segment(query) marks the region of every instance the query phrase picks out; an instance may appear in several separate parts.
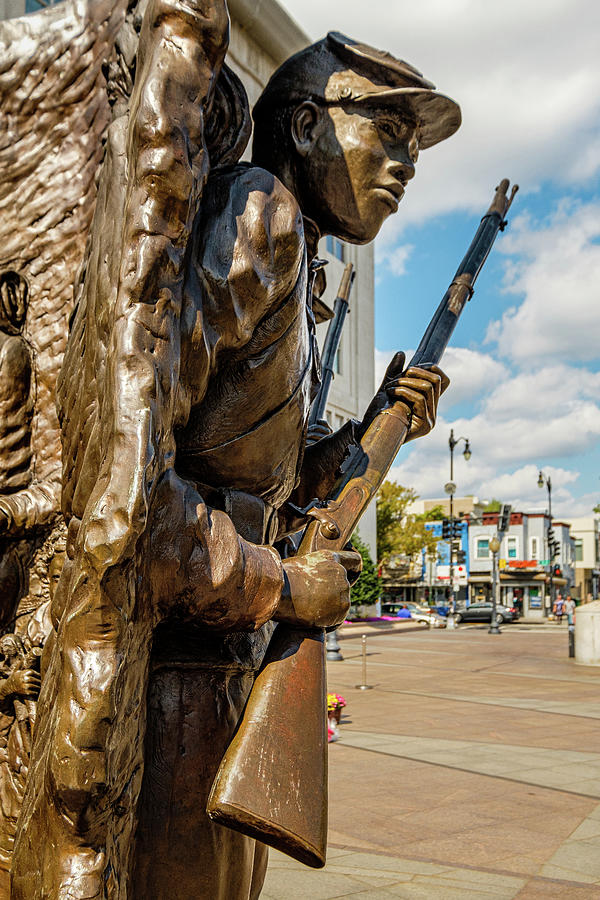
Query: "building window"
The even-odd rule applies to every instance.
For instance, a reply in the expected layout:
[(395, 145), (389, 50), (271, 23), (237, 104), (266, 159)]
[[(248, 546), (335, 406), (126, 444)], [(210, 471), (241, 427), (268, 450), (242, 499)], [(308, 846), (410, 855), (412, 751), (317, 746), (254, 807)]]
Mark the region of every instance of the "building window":
[(538, 537), (531, 537), (531, 560), (538, 560), (539, 558), (538, 541)]
[(328, 235), (326, 239), (326, 248), (329, 253), (341, 262), (345, 262), (345, 244), (337, 238), (330, 235)]
[(583, 538), (575, 538), (575, 562), (583, 562)]
[(487, 559), (490, 557), (489, 544), (489, 539), (487, 538), (477, 539), (476, 548), (476, 557), (479, 559)]
[(510, 559), (517, 559), (517, 549), (518, 551), (517, 538), (514, 536), (509, 536), (507, 539), (507, 557)]

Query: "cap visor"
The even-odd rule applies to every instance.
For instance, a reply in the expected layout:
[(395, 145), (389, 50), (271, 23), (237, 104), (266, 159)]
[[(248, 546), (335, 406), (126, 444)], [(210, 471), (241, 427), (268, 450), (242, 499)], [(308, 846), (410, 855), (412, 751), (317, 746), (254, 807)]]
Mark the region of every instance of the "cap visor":
[(420, 88), (404, 87), (365, 93), (354, 98), (354, 102), (366, 102), (379, 105), (399, 105), (408, 106), (413, 113), (419, 125), (420, 136), (419, 143), (420, 149), (426, 149), (449, 137), (457, 131), (462, 121), (460, 106), (447, 96), (434, 91)]

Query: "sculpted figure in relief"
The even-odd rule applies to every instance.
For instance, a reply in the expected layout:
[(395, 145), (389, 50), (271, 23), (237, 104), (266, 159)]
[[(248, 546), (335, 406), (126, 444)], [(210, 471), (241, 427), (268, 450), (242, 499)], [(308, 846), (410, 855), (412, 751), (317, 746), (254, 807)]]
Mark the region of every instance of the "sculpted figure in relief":
[(32, 760), (13, 861), (12, 888), (14, 900), (41, 898), (256, 898), (260, 892), (268, 859), (265, 845), (211, 822), (204, 812), (212, 779), (231, 738), (276, 622), (325, 627), (341, 622), (348, 607), (348, 575), (357, 572), (361, 558), (352, 551), (319, 551), (302, 558), (281, 558), (280, 541), (304, 524), (298, 511), (309, 498), (327, 496), (350, 445), (390, 398), (406, 404), (413, 439), (430, 431), (447, 378), (438, 370), (408, 369), (398, 355), (363, 419), (311, 444), (307, 434), (308, 412), (320, 377), (312, 304), (318, 240), (326, 233), (359, 244), (373, 239), (414, 175), (418, 153), (449, 136), (460, 126), (460, 111), (411, 65), (334, 33), (292, 58), (275, 73), (256, 106), (252, 163), (239, 163), (251, 129), (244, 88), (225, 64), (229, 20), (224, 0), (148, 0), (136, 48), (132, 94), (114, 104), (73, 322), (57, 389), (62, 437), (62, 505), (68, 528), (65, 563), (50, 612), (54, 630), (46, 646)]

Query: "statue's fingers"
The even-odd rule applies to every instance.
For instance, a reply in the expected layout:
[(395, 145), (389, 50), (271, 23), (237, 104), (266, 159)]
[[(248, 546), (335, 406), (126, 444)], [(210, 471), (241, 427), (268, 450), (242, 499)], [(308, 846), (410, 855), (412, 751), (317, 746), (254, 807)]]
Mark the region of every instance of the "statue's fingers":
[(430, 403), (437, 398), (437, 386), (434, 382), (416, 377), (402, 377), (388, 387), (387, 392), (389, 396), (400, 398), (403, 391), (410, 391), (415, 394), (426, 397)]
[(448, 378), (442, 370), (437, 367), (433, 367), (430, 369), (425, 369), (418, 367), (410, 367), (404, 376), (418, 378), (421, 380), (430, 382), (434, 387), (437, 400), (450, 383)]
[(355, 551), (341, 550), (336, 553), (337, 560), (346, 570), (349, 573), (360, 573), (362, 569), (362, 559), (359, 553)]
[(403, 372), (406, 359), (405, 352), (399, 351), (393, 357), (386, 370), (382, 386), (383, 387), (392, 379), (396, 378)]
[(430, 372), (434, 374), (439, 375), (441, 379), (441, 386), (440, 395), (446, 390), (450, 383), (450, 379), (442, 369), (437, 366), (431, 366)]

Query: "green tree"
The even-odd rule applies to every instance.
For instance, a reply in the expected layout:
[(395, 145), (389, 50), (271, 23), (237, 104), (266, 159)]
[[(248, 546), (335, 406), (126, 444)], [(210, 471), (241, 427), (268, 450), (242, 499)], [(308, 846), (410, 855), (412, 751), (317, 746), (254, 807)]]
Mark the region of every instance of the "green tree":
[(488, 513), (493, 512), (499, 512), (502, 504), (499, 500), (493, 498), (483, 506), (483, 511)]
[(362, 540), (357, 532), (352, 536), (352, 543), (355, 550), (360, 553), (363, 561), (363, 568), (359, 577), (351, 589), (351, 604), (356, 605), (362, 604), (367, 605), (376, 603), (380, 597), (381, 589), (381, 580), (370, 554), (368, 547)]
[(437, 546), (438, 540), (426, 526), (426, 522), (444, 517), (444, 510), (438, 506), (424, 514), (415, 515), (407, 512), (409, 505), (418, 498), (418, 494), (411, 488), (407, 488), (388, 480), (383, 483), (377, 498), (377, 542), (379, 563), (385, 565), (393, 555), (400, 555), (414, 563), (423, 550), (430, 556), (437, 556)]
[(600, 504), (597, 504), (597, 505), (593, 507), (593, 512), (597, 514), (600, 514)]
[(446, 517), (447, 513), (441, 505), (437, 505), (426, 512), (422, 516), (423, 521), (439, 521)]

